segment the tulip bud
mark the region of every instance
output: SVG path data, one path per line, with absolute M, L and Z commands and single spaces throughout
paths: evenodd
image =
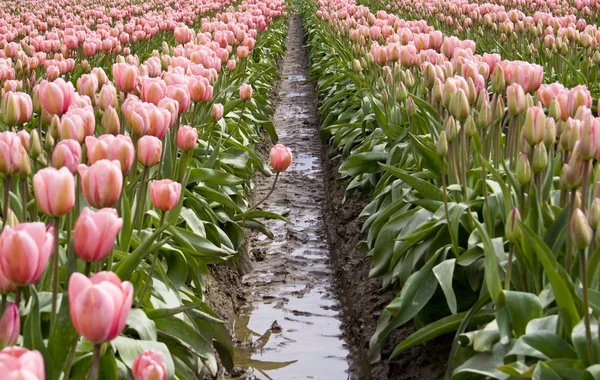
M 381 96 L 381 102 L 384 104 L 382 105 L 387 105 L 389 101 L 388 94 L 386 89 L 383 89 Z
M 54 147 L 55 141 L 54 136 L 53 138 L 52 133 L 46 133 L 45 138 L 45 144 L 44 144 L 46 148 L 51 149 Z
M 248 84 L 244 84 L 240 87 L 239 91 L 239 95 L 242 100 L 247 101 L 251 99 L 253 91 L 251 86 Z
M 476 132 L 476 125 L 473 117 L 469 116 L 466 121 L 464 126 L 465 130 L 466 138 L 470 138 L 474 136 Z
M 541 144 L 536 145 L 534 149 L 533 158 L 533 172 L 537 174 L 543 172 L 547 168 L 548 164 L 548 160 L 547 151 L 543 143 L 539 143 Z
M 4 312 L 0 321 L 0 349 L 8 346 L 12 346 L 16 344 L 19 337 L 20 327 L 19 309 L 14 303 L 10 303 Z
M 449 143 L 452 143 L 456 138 L 458 134 L 458 129 L 457 124 L 453 117 L 452 116 L 448 116 L 444 125 L 444 129 L 446 133 L 447 137 Z
M 215 121 L 217 121 L 223 118 L 224 110 L 224 109 L 223 105 L 219 103 L 214 103 L 211 110 L 211 118 Z
M 469 102 L 466 94 L 463 89 L 459 88 L 452 98 L 450 105 L 450 112 L 458 121 L 462 122 L 466 121 L 467 117 L 469 116 L 470 110 Z
M 178 147 L 184 151 L 190 151 L 194 149 L 196 145 L 198 138 L 198 133 L 196 129 L 190 126 L 182 126 L 177 133 L 177 143 Z
M 495 105 L 493 108 L 493 120 L 494 122 L 498 122 L 503 120 L 505 115 L 505 107 L 503 99 L 501 96 L 499 96 Z
M 557 121 L 561 120 L 561 111 L 559 102 L 557 98 L 553 98 L 550 102 L 549 107 L 549 116 L 553 118 L 556 122 Z
M 354 59 L 352 63 L 354 71 L 358 73 L 359 72 L 361 71 L 361 64 L 359 60 L 355 59 Z
M 507 103 L 508 110 L 511 115 L 516 116 L 523 112 L 526 108 L 525 94 L 523 88 L 519 84 L 515 83 L 507 87 L 506 91 Z
M 5 221 L 7 226 L 11 227 L 12 228 L 19 223 L 18 218 L 17 218 L 15 213 L 9 208 L 8 211 L 8 215 Z
M 442 100 L 443 87 L 441 81 L 438 77 L 436 80 L 432 89 L 432 97 L 435 104 L 439 104 Z
M 492 74 L 492 91 L 497 94 L 502 94 L 504 91 L 506 85 L 505 80 L 504 71 L 501 65 L 497 64 L 494 69 L 493 73 Z
M 589 225 L 585 215 L 581 209 L 575 209 L 572 217 L 570 222 L 569 231 L 569 235 L 573 243 L 576 248 L 582 250 L 586 248 L 590 244 L 592 237 L 592 231 Z
M 101 120 L 101 124 L 102 130 L 104 134 L 110 134 L 115 135 L 119 134 L 120 130 L 120 122 L 119 117 L 117 111 L 110 105 L 106 107 L 106 109 Z
M 557 132 L 556 130 L 556 126 L 555 122 L 553 118 L 547 118 L 546 121 L 546 126 L 544 138 L 544 144 L 547 150 L 548 150 L 553 146 L 556 141 Z
M 446 134 L 444 130 L 440 132 L 440 134 L 437 145 L 436 150 L 437 155 L 442 158 L 446 156 L 448 149 L 448 144 Z
M 588 220 L 590 227 L 594 230 L 598 230 L 598 227 L 600 227 L 600 198 L 596 197 L 595 197 L 592 203 L 588 212 Z
M 405 83 L 400 82 L 400 83 L 396 88 L 396 95 L 399 102 L 404 102 L 408 97 L 408 92 L 404 84 Z
M 477 121 L 477 125 L 481 128 L 484 129 L 491 125 L 493 120 L 492 119 L 492 110 L 490 104 L 487 102 L 483 102 L 480 108 L 478 117 Z
M 530 146 L 534 146 L 538 144 L 543 141 L 545 133 L 545 125 L 546 119 L 543 110 L 539 107 L 530 107 L 527 111 L 523 128 L 523 134 L 527 142 Z
M 517 180 L 522 187 L 529 183 L 532 177 L 532 172 L 530 164 L 526 154 L 521 153 L 517 160 L 515 174 Z
M 17 124 L 19 120 L 20 112 L 19 104 L 17 95 L 12 92 L 7 92 L 4 96 L 1 102 L 1 110 L 3 117 L 4 123 L 9 126 L 13 126 Z
M 174 208 L 177 204 L 179 202 L 181 190 L 181 184 L 167 179 L 163 180 L 154 180 L 150 187 L 150 194 L 153 205 L 157 208 L 163 211 L 168 211 Z
M 67 214 L 73 208 L 75 201 L 75 181 L 72 173 L 66 167 L 62 167 L 60 170 L 50 167 L 39 170 L 34 176 L 33 181 L 33 188 L 37 206 L 44 214 L 55 217 L 59 217 Z
M 406 107 L 407 113 L 409 117 L 412 117 L 417 113 L 416 106 L 413 99 L 412 98 L 408 98 L 406 102 Z
M 159 161 L 161 157 L 162 151 L 162 143 L 159 139 L 154 136 L 144 136 L 139 139 L 138 144 L 138 152 L 137 156 L 139 162 L 148 167 L 156 165 Z
M 512 243 L 516 243 L 520 239 L 521 235 L 521 230 L 520 226 L 521 220 L 521 216 L 519 211 L 517 208 L 513 208 L 510 212 L 508 216 L 505 228 L 505 235 L 507 240 Z

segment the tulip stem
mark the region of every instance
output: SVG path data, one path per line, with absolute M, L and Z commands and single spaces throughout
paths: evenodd
M 506 272 L 505 283 L 504 289 L 506 290 L 510 290 L 511 275 L 512 269 L 512 264 L 514 252 L 514 243 L 509 243 L 509 253 Z
M 57 309 L 57 302 L 59 279 L 59 237 L 60 221 L 60 217 L 56 217 L 54 220 L 54 246 L 52 260 L 52 304 L 50 324 L 52 330 L 55 324 Z
M 142 209 L 146 195 L 146 181 L 148 176 L 149 168 L 148 166 L 144 166 L 141 179 L 137 202 L 136 207 L 135 214 L 132 226 L 134 228 L 138 227 L 138 222 L 140 219 Z M 142 229 L 140 225 L 138 229 Z
M 91 273 L 91 261 L 86 261 L 85 264 L 85 273 L 86 277 L 89 277 Z
M 96 344 L 94 345 L 93 354 L 93 361 L 91 369 L 91 380 L 98 380 L 99 376 L 100 360 L 100 350 L 101 346 L 100 344 Z
M 255 204 L 249 209 L 245 212 L 248 212 L 254 210 L 260 205 L 263 203 L 271 196 L 275 189 L 277 181 L 279 177 L 280 173 L 280 171 L 277 171 L 276 175 L 271 188 L 269 192 L 265 197 Z
M 137 308 L 140 308 L 142 304 L 146 294 L 148 292 L 153 273 L 155 269 L 158 258 L 159 249 L 155 249 L 150 270 L 147 281 L 146 282 L 137 304 Z M 160 220 L 158 228 L 161 228 L 164 222 L 166 212 L 162 210 Z
M 587 353 L 589 357 L 590 363 L 593 363 L 595 356 L 591 333 L 591 326 L 589 309 L 588 286 L 587 259 L 585 249 L 580 249 L 580 265 L 581 277 L 583 296 L 583 307 L 584 321 L 586 332 Z
M 2 217 L 3 219 L 2 228 L 0 232 L 3 231 L 7 223 L 9 206 L 10 189 L 12 182 L 12 176 L 8 175 L 10 176 L 7 176 L 4 182 L 4 193 Z
M 21 306 L 20 305 L 21 299 L 21 295 L 22 291 L 20 287 L 17 287 L 15 290 L 15 298 L 14 302 L 17 307 Z
M 243 117 L 246 106 L 246 100 L 244 100 L 243 103 L 239 118 L 236 126 L 232 131 L 221 145 L 224 146 L 225 146 L 225 144 L 230 138 L 238 129 L 241 123 L 241 121 Z
M 22 195 L 21 193 L 22 201 L 22 222 L 27 222 L 27 207 L 28 191 L 28 187 L 27 178 L 25 178 L 21 180 L 21 189 Z

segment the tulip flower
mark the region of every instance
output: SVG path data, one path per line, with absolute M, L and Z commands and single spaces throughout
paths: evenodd
M 111 208 L 104 208 L 95 212 L 86 207 L 77 220 L 74 231 L 74 249 L 78 257 L 86 261 L 95 261 L 102 260 L 108 256 L 112 249 L 117 235 L 121 229 L 123 224 L 123 219 L 119 218 L 116 210 Z
M 0 265 L 3 273 L 9 281 L 19 285 L 26 285 L 36 283 L 39 281 L 43 274 L 53 249 L 54 239 L 51 233 L 46 231 L 46 226 L 42 223 L 37 222 L 33 223 L 22 223 L 18 224 L 13 228 L 6 226 L 0 237 Z
M 286 170 L 290 165 L 292 161 L 292 155 L 291 150 L 287 147 L 281 144 L 276 144 L 272 149 L 270 153 L 270 157 L 271 165 L 276 171 L 281 172 Z
M 527 109 L 523 130 L 523 135 L 528 144 L 533 147 L 543 141 L 545 133 L 545 129 L 546 119 L 543 109 L 539 107 L 531 107 Z
M 44 81 L 41 82 L 39 92 L 40 100 L 44 109 L 50 114 L 60 116 L 68 110 L 74 95 L 74 89 L 71 83 L 65 82 L 61 77 L 52 82 Z
M 122 282 L 114 272 L 99 272 L 89 278 L 80 273 L 74 273 L 69 280 L 68 293 L 71 319 L 78 333 L 86 339 L 97 344 L 112 340 L 118 336 L 124 328 L 131 308 L 133 296 L 133 285 L 127 281 Z
M 185 112 L 188 108 L 191 100 L 190 96 L 190 92 L 187 86 L 183 84 L 176 85 L 171 85 L 167 86 L 167 96 L 172 99 L 176 100 L 178 104 L 178 112 L 181 113 Z
M 215 121 L 217 121 L 223 118 L 224 109 L 223 105 L 219 103 L 214 103 L 211 110 L 211 118 Z
M 247 101 L 251 99 L 253 91 L 251 86 L 248 84 L 244 84 L 240 87 L 239 91 L 239 95 L 242 100 Z
M 44 359 L 40 352 L 35 350 L 30 351 L 25 348 L 14 346 L 9 346 L 0 351 L 0 372 L 3 378 L 9 380 L 18 380 L 22 379 L 29 380 L 45 380 L 45 376 Z
M 102 111 L 106 111 L 109 106 L 113 108 L 117 108 L 117 90 L 112 84 L 108 83 L 103 85 L 98 96 L 97 104 Z
M 12 302 L 5 310 L 0 321 L 0 348 L 4 348 L 8 346 L 11 346 L 16 344 L 19 337 L 20 329 L 20 322 L 19 311 L 17 305 Z
M 179 201 L 181 190 L 181 184 L 168 179 L 163 180 L 156 180 L 152 182 L 150 189 L 150 194 L 153 205 L 157 208 L 163 211 L 168 211 L 174 208 Z
M 104 134 L 108 134 L 115 135 L 119 133 L 120 129 L 120 120 L 116 109 L 109 105 L 104 112 L 101 120 L 101 124 L 102 130 Z
M 52 156 L 52 161 L 53 165 L 56 169 L 60 169 L 62 167 L 67 167 L 73 175 L 77 171 L 77 167 L 81 162 L 81 158 L 82 154 L 81 145 L 77 141 L 70 139 L 60 141 L 55 147 Z
M 162 143 L 157 137 L 151 136 L 144 136 L 139 139 L 138 144 L 138 152 L 137 157 L 139 162 L 148 167 L 156 165 L 159 161 L 161 157 L 162 151 Z
M 178 130 L 177 137 L 177 143 L 178 147 L 184 151 L 190 151 L 194 149 L 196 145 L 198 138 L 198 133 L 196 129 L 190 126 L 183 126 Z
M 165 362 L 164 364 L 162 353 L 150 349 L 145 351 L 134 359 L 132 366 L 132 371 L 134 380 L 167 380 L 167 368 Z
M 128 93 L 133 91 L 137 85 L 138 75 L 138 70 L 136 66 L 131 65 L 124 63 L 115 63 L 112 67 L 113 77 L 115 84 L 116 88 L 121 91 Z
M 23 156 L 27 156 L 27 153 L 23 147 L 17 134 L 13 132 L 2 132 L 0 135 L 0 173 L 7 175 L 15 174 L 20 171 L 23 163 Z
M 97 161 L 91 166 L 79 165 L 77 169 L 81 177 L 82 191 L 88 203 L 95 208 L 112 207 L 115 205 L 121 194 L 123 181 L 123 177 L 120 162 L 116 160 L 111 161 L 106 159 Z
M 74 205 L 75 201 L 75 183 L 73 175 L 65 166 L 58 170 L 50 167 L 39 170 L 34 176 L 33 181 L 33 188 L 37 206 L 43 213 L 50 216 L 59 217 L 68 213 Z
M 146 78 L 142 83 L 142 90 L 141 94 L 142 100 L 156 105 L 166 96 L 167 90 L 167 86 L 164 80 L 160 78 Z

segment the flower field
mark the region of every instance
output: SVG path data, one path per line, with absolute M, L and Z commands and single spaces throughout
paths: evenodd
M 600 2 L 588 0 L 538 2 L 533 0 L 305 0 L 77 1 L 10 0 L 0 3 L 0 295 L 0 379 L 334 379 L 600 379 L 600 86 Z

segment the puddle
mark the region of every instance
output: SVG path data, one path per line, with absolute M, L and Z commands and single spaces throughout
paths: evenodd
M 250 239 L 248 249 L 254 257 L 254 271 L 243 278 L 245 298 L 234 327 L 236 346 L 235 364 L 244 371 L 243 379 L 291 380 L 298 379 L 347 380 L 348 376 L 348 349 L 342 337 L 340 306 L 333 289 L 334 275 L 330 263 L 321 206 L 325 199 L 320 160 L 320 143 L 316 125 L 317 119 L 312 86 L 305 83 L 307 76 L 307 60 L 299 17 L 293 17 L 289 28 L 288 51 L 283 63 L 282 81 L 278 89 L 280 100 L 275 109 L 274 121 L 281 143 L 291 148 L 294 157 L 292 166 L 280 176 L 280 181 L 272 196 L 261 208 L 268 210 L 289 210 L 288 218 L 292 221 L 291 225 L 281 221 L 268 221 L 267 226 L 275 236 L 272 241 L 258 234 Z M 271 179 L 257 182 L 257 199 L 270 190 Z

